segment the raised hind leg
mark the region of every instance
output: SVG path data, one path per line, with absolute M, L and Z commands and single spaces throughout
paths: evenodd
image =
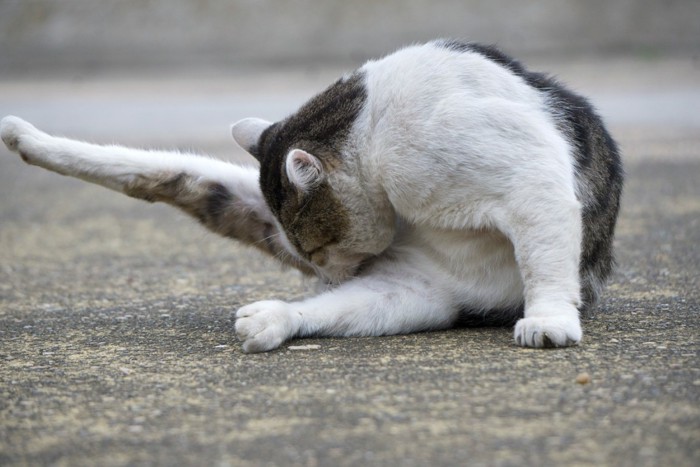
M 74 177 L 118 191 L 132 197 L 152 202 L 163 202 L 177 207 L 194 217 L 212 231 L 256 247 L 305 272 L 311 271 L 286 253 L 282 236 L 265 202 L 258 185 L 258 170 L 233 164 L 207 157 L 175 152 L 140 150 L 113 145 L 103 146 L 48 135 L 20 118 L 9 116 L 0 121 L 0 136 L 10 150 L 19 154 L 25 162 L 68 176 Z

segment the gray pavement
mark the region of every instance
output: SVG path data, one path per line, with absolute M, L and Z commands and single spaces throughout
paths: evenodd
M 700 298 L 698 272 L 700 261 L 700 71 L 693 59 L 622 60 L 538 63 L 595 100 L 623 148 L 628 176 L 617 239 L 618 267 L 595 318 L 585 321 L 585 341 L 578 347 L 554 350 L 521 349 L 513 344 L 510 329 L 468 329 L 381 338 L 296 340 L 271 353 L 245 356 L 234 336 L 230 312 L 241 305 L 264 298 L 294 299 L 303 295 L 311 285 L 254 252 L 213 236 L 168 207 L 148 204 L 28 166 L 2 148 L 0 152 L 0 465 L 649 465 L 700 466 Z M 54 132 L 97 141 L 199 149 L 228 159 L 247 160 L 230 142 L 227 123 L 244 116 L 280 117 L 337 74 L 334 70 L 235 75 L 216 73 L 175 78 L 94 76 L 33 81 L 0 81 L 0 115 L 14 113 Z M 591 376 L 587 385 L 575 382 L 582 372 Z M 303 351 L 289 346 L 318 345 Z

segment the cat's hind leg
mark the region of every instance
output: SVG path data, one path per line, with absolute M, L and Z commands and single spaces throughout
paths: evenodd
M 294 266 L 306 271 L 305 267 L 287 254 L 279 231 L 261 193 L 258 183 L 258 169 L 243 167 L 207 157 L 175 152 L 140 150 L 113 145 L 107 146 L 92 144 L 48 135 L 20 118 L 9 116 L 0 121 L 0 136 L 10 150 L 18 153 L 25 162 L 68 176 L 74 177 L 118 191 L 132 197 L 152 202 L 164 202 L 181 209 L 215 232 L 254 246 Z

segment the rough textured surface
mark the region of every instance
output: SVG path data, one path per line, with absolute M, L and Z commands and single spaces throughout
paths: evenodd
M 700 140 L 696 126 L 650 124 L 637 114 L 626 119 L 612 112 L 613 129 L 625 153 L 628 178 L 617 240 L 619 266 L 596 317 L 585 322 L 585 341 L 578 347 L 554 350 L 531 350 L 515 347 L 510 329 L 469 329 L 382 338 L 296 340 L 267 355 L 243 355 L 233 333 L 230 313 L 242 304 L 269 297 L 290 299 L 303 295 L 307 286 L 297 275 L 282 271 L 260 255 L 213 236 L 168 207 L 150 205 L 28 166 L 0 148 L 0 464 L 5 465 L 337 465 L 529 465 L 660 465 L 693 466 L 700 464 L 700 297 L 698 275 L 700 256 Z M 0 94 L 12 88 L 14 101 L 30 110 L 43 107 L 31 84 L 0 83 Z M 42 96 L 74 96 L 88 108 L 115 88 L 94 86 L 88 94 L 71 93 L 44 83 Z M 147 146 L 154 140 L 146 132 L 117 135 Z M 207 136 L 195 144 L 226 153 L 224 143 Z M 604 90 L 583 79 L 577 89 L 615 93 L 614 83 Z M 119 120 L 106 104 L 98 118 Z M 0 99 L 0 114 L 18 112 Z M 43 119 L 58 129 L 62 122 L 44 114 Z M 604 109 L 614 109 L 615 99 L 601 102 Z M 175 128 L 175 142 L 188 131 Z M 139 88 L 148 97 L 148 82 Z

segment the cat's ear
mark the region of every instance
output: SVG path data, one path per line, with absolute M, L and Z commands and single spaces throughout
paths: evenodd
M 234 123 L 231 127 L 231 132 L 234 139 L 240 147 L 252 155 L 256 156 L 256 149 L 258 141 L 263 131 L 271 125 L 271 122 L 257 118 L 246 118 Z
M 287 154 L 285 166 L 288 178 L 290 182 L 303 192 L 307 192 L 320 184 L 324 177 L 323 167 L 319 159 L 305 151 L 300 149 L 293 149 Z

